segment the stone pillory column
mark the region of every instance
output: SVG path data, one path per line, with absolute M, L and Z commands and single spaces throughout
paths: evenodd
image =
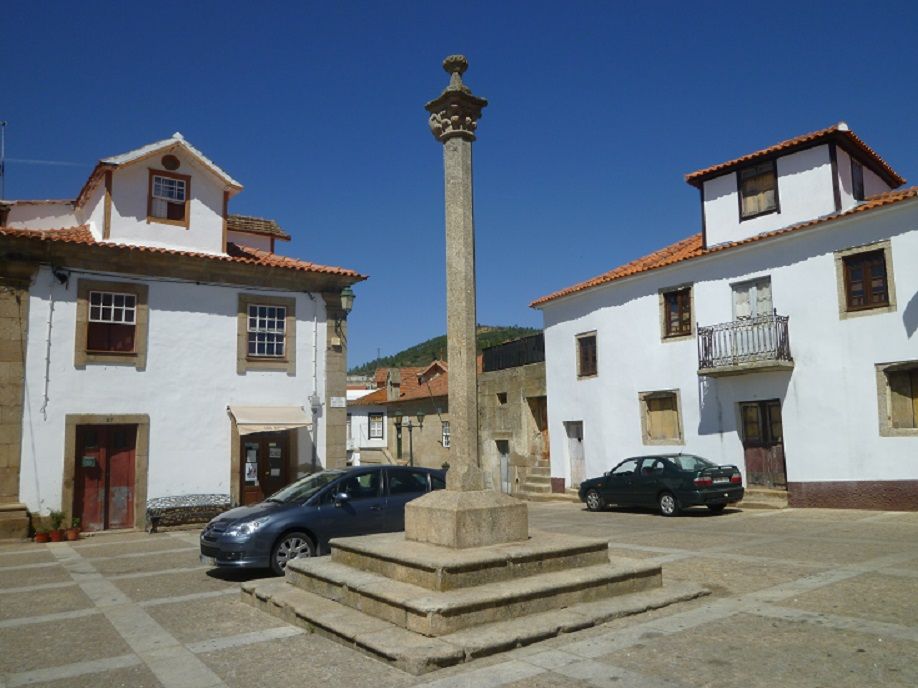
M 406 539 L 451 547 L 464 548 L 524 540 L 528 537 L 528 512 L 525 503 L 485 488 L 478 458 L 478 407 L 477 396 L 475 263 L 471 150 L 479 117 L 488 101 L 473 95 L 461 79 L 469 63 L 461 54 L 444 59 L 443 67 L 450 75 L 449 84 L 440 96 L 426 105 L 433 134 L 444 146 L 447 294 L 447 344 L 449 371 L 449 409 L 452 437 L 446 491 L 433 492 L 406 505 Z

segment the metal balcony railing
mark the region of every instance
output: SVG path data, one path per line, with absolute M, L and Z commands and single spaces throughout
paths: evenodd
M 785 362 L 779 367 L 787 367 L 788 363 L 793 364 L 789 341 L 788 316 L 778 316 L 775 312 L 765 316 L 744 319 L 708 326 L 697 325 L 698 341 L 699 371 L 706 371 L 722 369 L 753 368 L 761 368 L 769 363 Z

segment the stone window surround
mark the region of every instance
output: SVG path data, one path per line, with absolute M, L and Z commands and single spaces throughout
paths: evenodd
M 661 342 L 665 343 L 685 340 L 694 338 L 696 334 L 695 310 L 694 293 L 693 283 L 686 283 L 664 288 L 658 291 L 660 334 Z M 665 296 L 670 293 L 681 291 L 686 289 L 689 289 L 689 305 L 691 314 L 690 323 L 690 332 L 683 334 L 667 335 L 667 314 Z
M 238 298 L 237 321 L 237 373 L 243 375 L 250 371 L 279 371 L 291 376 L 296 376 L 296 299 L 292 297 L 263 296 L 249 293 L 240 293 Z M 247 327 L 248 309 L 250 305 L 282 306 L 286 308 L 284 357 L 261 357 L 248 355 L 248 331 Z
M 918 428 L 896 428 L 892 426 L 892 402 L 887 372 L 902 371 L 918 367 L 918 360 L 902 361 L 889 363 L 875 364 L 875 373 L 877 388 L 878 413 L 879 435 L 883 437 L 918 437 Z
M 77 426 L 82 425 L 137 425 L 135 445 L 135 460 L 134 505 L 133 524 L 135 528 L 142 527 L 145 522 L 145 514 L 148 486 L 148 468 L 150 419 L 148 414 L 66 414 L 65 421 L 64 463 L 63 467 L 61 509 L 65 514 L 68 521 L 72 519 L 75 496 L 75 482 L 77 458 L 77 448 L 76 444 Z
M 576 373 L 577 379 L 588 379 L 598 377 L 598 340 L 597 329 L 576 334 L 575 339 L 576 344 L 575 349 L 575 353 Z M 595 372 L 588 374 L 581 374 L 581 359 L 580 344 L 581 340 L 589 337 L 593 337 L 595 341 Z
M 122 365 L 134 366 L 139 372 L 145 370 L 147 361 L 148 319 L 149 314 L 148 301 L 149 285 L 133 282 L 101 281 L 80 278 L 77 284 L 77 291 L 74 364 L 76 368 L 83 369 L 89 364 Z M 89 291 L 103 291 L 133 294 L 136 300 L 134 344 L 134 352 L 87 352 L 87 345 L 89 310 Z
M 889 239 L 837 251 L 833 254 L 836 270 L 837 293 L 839 314 L 839 319 L 843 320 L 847 319 L 897 311 L 896 304 L 895 286 L 891 248 L 891 243 Z M 844 258 L 850 256 L 878 250 L 883 250 L 886 269 L 886 275 L 888 299 L 887 305 L 848 311 L 847 306 L 847 293 L 845 281 L 845 273 Z
M 647 392 L 639 392 L 639 407 L 640 411 L 642 443 L 648 446 L 683 445 L 685 444 L 682 414 L 681 395 L 679 388 L 668 390 L 658 390 Z M 649 411 L 646 403 L 649 398 L 674 395 L 676 402 L 676 413 L 678 425 L 678 438 L 654 439 L 649 436 Z

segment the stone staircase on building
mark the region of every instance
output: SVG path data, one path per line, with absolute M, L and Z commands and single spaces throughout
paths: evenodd
M 533 466 L 528 469 L 526 478 L 522 484 L 520 491 L 516 496 L 531 501 L 579 501 L 576 490 L 568 490 L 562 493 L 554 493 L 551 488 L 550 461 L 547 457 L 539 457 Z

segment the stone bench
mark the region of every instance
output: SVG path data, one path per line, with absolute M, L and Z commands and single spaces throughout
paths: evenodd
M 155 498 L 147 500 L 145 528 L 147 532 L 157 532 L 158 528 L 200 523 L 205 523 L 221 513 L 231 508 L 232 504 L 229 495 L 223 494 L 193 494 L 185 495 Z

